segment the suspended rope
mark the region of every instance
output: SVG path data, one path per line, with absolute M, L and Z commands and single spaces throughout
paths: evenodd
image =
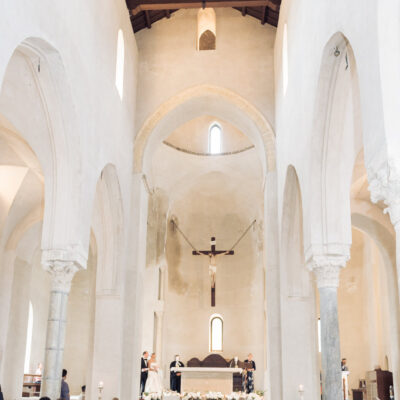
M 177 229 L 185 240 L 194 251 L 198 252 L 197 250 L 189 240 L 179 227 L 176 222 L 172 219 L 171 220 L 171 221 L 173 224 Z
M 244 232 L 234 244 L 230 249 L 229 251 L 232 251 L 236 246 L 243 238 L 254 224 L 256 223 L 256 219 L 255 218 L 252 222 Z
M 233 245 L 225 254 L 233 250 L 243 238 L 254 224 L 256 223 L 256 219 L 255 218 L 252 222 L 243 233 L 239 238 Z M 171 220 L 171 221 L 178 231 L 189 245 L 194 251 L 199 252 L 193 245 L 179 227 L 176 222 L 172 219 Z

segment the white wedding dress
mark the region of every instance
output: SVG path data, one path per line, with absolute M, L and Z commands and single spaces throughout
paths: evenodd
M 161 372 L 158 368 L 158 367 L 156 363 L 151 363 L 149 367 L 148 376 L 146 381 L 144 393 L 162 393 L 163 389 L 162 385 Z

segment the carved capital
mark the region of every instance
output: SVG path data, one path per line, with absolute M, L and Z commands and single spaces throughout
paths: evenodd
M 51 249 L 42 251 L 42 267 L 50 273 L 52 280 L 52 291 L 59 291 L 69 293 L 73 277 L 77 271 L 86 268 L 87 259 L 85 253 L 79 248 L 75 247 L 71 247 L 66 249 Z
M 379 201 L 383 201 L 386 206 L 384 212 L 390 214 L 391 221 L 394 226 L 400 221 L 400 158 L 396 158 L 394 159 L 389 159 L 387 163 L 385 163 L 383 167 L 376 171 L 371 168 L 368 169 L 369 190 L 371 194 L 371 202 L 376 203 Z
M 340 270 L 344 268 L 350 256 L 346 254 L 336 254 L 334 255 L 316 255 L 311 258 L 309 265 L 309 269 L 313 271 L 316 277 L 317 287 L 320 288 L 327 288 L 325 287 L 337 288 L 339 285 L 339 280 Z

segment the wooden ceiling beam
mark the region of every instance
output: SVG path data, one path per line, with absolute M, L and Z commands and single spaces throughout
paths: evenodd
M 196 0 L 175 0 L 174 2 L 169 0 L 133 0 L 127 2 L 133 16 L 134 16 L 143 11 L 170 10 L 184 8 L 201 8 L 205 4 L 206 7 L 216 8 L 221 7 L 236 7 L 240 8 L 247 7 L 269 7 L 275 11 L 279 11 L 279 5 L 271 0 L 209 0 L 204 2 Z
M 145 15 L 146 27 L 149 29 L 151 29 L 151 21 L 149 13 L 149 11 L 145 10 Z
M 246 7 L 242 7 L 242 11 L 240 12 L 242 12 L 242 16 L 246 16 L 247 12 L 247 8 Z
M 269 8 L 270 7 L 266 6 L 265 5 L 262 18 L 261 22 L 263 26 L 266 23 L 268 15 L 269 9 Z

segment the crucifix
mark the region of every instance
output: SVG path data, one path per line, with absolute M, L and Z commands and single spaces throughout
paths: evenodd
M 216 238 L 211 236 L 211 250 L 193 250 L 192 253 L 194 255 L 205 255 L 209 257 L 209 272 L 211 279 L 211 306 L 215 308 L 215 297 L 216 275 L 216 257 L 223 255 L 234 255 L 234 250 L 216 250 Z

